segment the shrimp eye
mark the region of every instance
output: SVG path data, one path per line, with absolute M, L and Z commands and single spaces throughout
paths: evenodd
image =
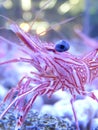
M 59 52 L 63 52 L 68 50 L 70 47 L 69 43 L 68 42 L 64 40 L 61 40 L 57 42 L 55 46 L 55 50 Z

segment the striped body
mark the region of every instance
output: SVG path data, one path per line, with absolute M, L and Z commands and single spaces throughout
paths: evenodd
M 25 58 L 22 57 L 1 63 L 2 64 L 14 62 L 25 62 L 33 66 L 36 70 L 36 72 L 32 70 L 31 75 L 32 73 L 32 77 L 26 76 L 23 77 L 15 88 L 11 88 L 13 89 L 5 96 L 4 103 L 8 100 L 10 99 L 10 102 L 8 106 L 5 110 L 0 116 L 0 118 L 2 118 L 10 108 L 11 106 L 15 105 L 15 109 L 19 111 L 19 114 L 22 113 L 20 117 L 17 122 L 16 129 L 14 130 L 18 130 L 18 128 L 22 125 L 29 110 L 32 106 L 36 98 L 40 95 L 47 94 L 47 96 L 51 97 L 54 92 L 60 89 L 64 91 L 68 91 L 74 96 L 78 94 L 84 95 L 85 89 L 85 85 L 90 82 L 98 76 L 98 54 L 97 49 L 93 51 L 87 55 L 83 57 L 77 57 L 67 52 L 58 52 L 56 51 L 53 43 L 42 42 L 37 36 L 31 36 L 31 35 L 24 32 L 15 24 L 13 24 L 12 26 L 11 24 L 11 29 L 19 39 L 23 42 L 24 46 L 24 49 L 23 47 L 21 48 L 25 54 L 29 55 L 30 58 Z M 74 111 L 72 102 L 71 102 L 73 111 L 74 113 L 75 119 L 77 122 L 76 118 L 75 111 Z M 16 98 L 14 100 L 13 98 L 16 93 L 17 92 Z M 28 98 L 26 97 L 29 97 L 26 103 L 25 100 Z M 93 96 L 94 98 L 94 95 L 90 95 Z
M 54 83 L 55 82 L 59 82 L 59 84 L 57 88 L 57 89 L 68 90 L 72 93 L 74 92 L 75 93 L 77 92 L 79 94 L 83 91 L 85 90 L 84 85 L 89 82 L 89 77 L 87 76 L 89 73 L 89 71 L 86 64 L 84 63 L 86 62 L 80 61 L 82 60 L 78 58 L 73 56 L 66 52 L 65 52 L 61 54 L 61 58 L 59 52 L 58 54 L 54 54 L 53 57 L 49 56 L 47 57 L 48 62 L 50 62 L 49 66 L 48 67 L 52 68 L 53 72 L 52 75 L 56 76 L 55 77 Z M 49 57 L 49 60 L 48 58 Z

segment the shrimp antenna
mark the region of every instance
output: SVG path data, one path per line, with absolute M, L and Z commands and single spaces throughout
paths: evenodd
M 38 33 L 38 35 L 42 35 L 42 34 L 51 30 L 54 30 L 54 26 L 55 28 L 56 26 L 64 24 L 74 20 L 75 19 L 79 17 L 80 16 L 74 16 L 76 17 L 69 18 L 62 21 L 51 26 L 45 31 L 44 31 L 40 33 Z M 42 11 L 43 11 L 45 7 L 49 5 L 49 2 L 51 2 L 51 0 L 48 0 L 42 7 L 38 12 L 35 17 L 33 21 L 30 26 L 29 30 L 30 32 L 30 30 L 34 24 L 36 20 Z
M 0 14 L 0 18 L 1 17 L 6 20 L 10 23 L 14 23 L 16 22 L 11 19 L 5 16 Z
M 81 16 L 80 15 L 78 16 L 72 17 L 64 20 L 53 25 L 50 25 L 50 26 L 47 30 L 40 33 L 37 35 L 41 35 L 45 33 L 51 31 L 49 30 L 54 30 L 58 33 L 54 28 L 59 25 L 62 25 L 72 21 L 77 18 Z
M 40 14 L 44 9 L 44 8 L 50 4 L 48 3 L 52 1 L 50 0 L 48 0 L 42 7 L 38 12 L 35 17 L 33 21 L 30 26 L 31 29 L 34 24 L 36 20 Z

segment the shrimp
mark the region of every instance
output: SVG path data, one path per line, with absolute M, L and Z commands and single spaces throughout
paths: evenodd
M 21 62 L 30 64 L 36 71 L 31 70 L 33 71 L 30 72 L 31 76 L 25 75 L 20 80 L 17 85 L 8 92 L 3 101 L 1 104 L 1 107 L 4 103 L 8 102 L 9 103 L 5 110 L 4 110 L 0 116 L 0 119 L 6 114 L 9 109 L 13 106 L 18 114 L 18 117 L 16 125 L 15 130 L 19 130 L 24 122 L 27 115 L 37 97 L 42 95 L 46 95 L 50 98 L 55 92 L 61 89 L 63 91 L 67 91 L 72 95 L 72 99 L 70 101 L 72 108 L 74 116 L 76 122 L 77 130 L 79 130 L 78 120 L 76 114 L 73 103 L 77 95 L 89 96 L 95 100 L 98 101 L 97 97 L 95 96 L 93 92 L 87 92 L 85 89 L 85 85 L 92 82 L 94 79 L 98 77 L 98 48 L 95 49 L 84 56 L 76 56 L 68 52 L 70 46 L 68 42 L 64 40 L 57 42 L 57 44 L 45 42 L 41 41 L 39 37 L 36 35 L 33 36 L 28 33 L 25 32 L 21 29 L 19 27 L 16 23 L 12 23 L 14 24 L 11 24 L 10 29 L 17 37 L 17 38 L 21 40 L 24 46 L 21 47 L 21 49 L 24 53 L 24 55 L 28 55 L 29 57 L 30 58 L 21 57 L 0 63 L 0 65 L 11 63 Z M 5 43 L 6 41 L 5 37 L 0 36 L 0 42 L 2 39 Z

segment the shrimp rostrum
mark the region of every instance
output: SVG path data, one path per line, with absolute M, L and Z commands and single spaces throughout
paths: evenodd
M 73 103 L 74 100 L 77 94 L 82 95 L 87 95 L 98 101 L 96 97 L 93 92 L 88 92 L 84 89 L 86 84 L 92 82 L 97 76 L 98 78 L 98 50 L 97 48 L 88 54 L 84 56 L 79 57 L 73 55 L 68 52 L 69 47 L 69 43 L 68 42 L 64 40 L 60 40 L 58 43 L 54 44 L 52 43 L 42 42 L 37 35 L 33 36 L 32 36 L 28 33 L 26 33 L 18 27 L 19 26 L 15 23 L 11 25 L 11 31 L 14 32 L 17 37 L 21 40 L 24 45 L 21 50 L 25 53 L 24 54 L 29 56 L 29 58 L 21 57 L 0 63 L 0 65 L 16 62 L 22 62 L 27 63 L 34 67 L 36 71 L 31 70 L 33 71 L 30 72 L 31 76 L 24 75 L 24 76 L 19 82 L 16 87 L 12 88 L 8 93 L 1 104 L 2 105 L 8 101 L 9 104 L 0 116 L 1 119 L 13 105 L 15 109 L 15 111 L 18 111 L 18 118 L 16 126 L 16 130 L 21 127 L 21 126 L 25 119 L 28 112 L 32 106 L 34 102 L 38 96 L 46 94 L 50 98 L 54 93 L 60 89 L 63 91 L 69 91 L 70 94 L 71 92 L 72 98 L 70 102 L 71 102 L 72 108 L 74 115 L 77 127 L 77 129 L 79 129 L 78 122 L 74 108 Z M 0 36 L 0 42 L 2 39 L 5 43 L 6 41 L 5 37 Z

